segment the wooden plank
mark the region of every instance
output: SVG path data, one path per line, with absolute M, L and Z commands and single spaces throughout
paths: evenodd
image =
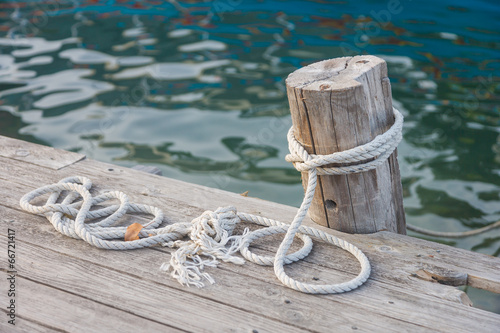
M 46 325 L 42 323 L 37 323 L 21 317 L 16 318 L 16 326 L 9 325 L 6 320 L 0 321 L 0 332 L 33 333 L 42 333 L 65 332 Z M 4 318 L 6 318 L 7 313 L 2 309 L 0 315 Z
M 329 312 L 332 308 L 339 312 L 341 317 L 344 321 L 342 327 L 349 329 L 349 324 L 353 325 L 351 321 L 346 321 L 347 317 L 361 324 L 361 327 L 372 327 L 377 325 L 372 323 L 378 321 L 382 318 L 390 322 L 386 326 L 395 330 L 400 330 L 404 327 L 408 328 L 408 326 L 401 326 L 407 318 L 409 311 L 407 311 L 408 307 L 416 311 L 421 311 L 420 308 L 426 308 L 427 311 L 414 328 L 420 327 L 421 328 L 426 327 L 430 328 L 433 321 L 434 311 L 443 315 L 441 320 L 445 322 L 448 317 L 455 316 L 460 313 L 460 317 L 464 317 L 465 325 L 461 322 L 456 325 L 467 329 L 467 321 L 469 325 L 474 323 L 465 314 L 470 312 L 468 308 L 463 309 L 451 307 L 445 302 L 437 302 L 438 300 L 433 298 L 423 297 L 417 293 L 406 290 L 404 283 L 399 282 L 399 287 L 395 288 L 387 283 L 381 287 L 378 278 L 365 287 L 355 292 L 344 295 L 340 295 L 325 303 L 317 300 L 323 298 L 311 298 L 311 296 L 299 294 L 297 297 L 294 292 L 282 287 L 277 285 L 271 270 L 250 264 L 243 267 L 235 266 L 227 264 L 222 266 L 220 270 L 215 270 L 214 276 L 216 276 L 219 285 L 202 290 L 203 295 L 210 295 L 210 297 L 222 297 L 223 301 L 230 303 L 229 296 L 239 293 L 235 290 L 235 284 L 242 281 L 250 285 L 249 295 L 260 295 L 244 301 L 250 303 L 254 303 L 257 298 L 261 306 L 258 310 L 250 304 L 249 308 L 256 312 L 261 311 L 264 313 L 273 313 L 272 307 L 276 300 L 264 302 L 263 289 L 267 292 L 271 290 L 275 293 L 275 290 L 280 290 L 284 289 L 285 297 L 290 300 L 292 304 L 301 305 L 298 310 L 318 306 L 324 311 Z M 102 174 L 104 170 L 113 169 L 113 172 L 106 173 L 104 177 L 100 178 L 98 182 L 101 189 L 105 188 L 109 185 L 122 184 L 127 184 L 127 189 L 131 188 L 132 191 L 127 190 L 126 192 L 132 192 L 131 198 L 137 201 L 146 199 L 152 204 L 157 204 L 163 207 L 168 206 L 169 214 L 172 214 L 174 220 L 180 219 L 182 215 L 186 215 L 190 218 L 195 216 L 205 208 L 201 207 L 195 207 L 189 204 L 193 202 L 193 191 L 185 188 L 180 188 L 173 185 L 182 183 L 163 178 L 158 184 L 158 178 L 144 178 L 138 179 L 139 175 L 130 170 L 124 169 L 114 166 L 111 169 L 108 165 L 92 161 L 83 161 L 71 167 L 79 170 L 63 170 L 70 174 L 85 172 L 94 175 Z M 248 209 L 240 209 L 250 212 L 253 210 L 269 210 L 269 215 L 265 214 L 266 216 L 281 215 L 281 217 L 293 215 L 295 209 L 285 206 L 283 215 L 276 212 L 276 208 L 283 206 L 269 203 L 257 199 L 247 198 L 221 191 L 214 191 L 204 188 L 203 189 L 211 193 L 203 192 L 212 199 L 214 205 L 220 200 L 233 204 L 237 201 Z M 5 185 L 10 188 L 13 194 L 10 198 L 6 198 L 6 202 L 10 202 L 11 206 L 17 206 L 17 199 L 13 197 L 20 197 L 23 190 L 27 192 L 26 185 L 16 184 L 17 181 L 21 182 L 24 176 L 26 179 L 25 183 L 31 183 L 33 188 L 44 179 L 34 179 L 33 170 L 22 169 L 20 162 L 18 167 L 10 166 L 11 174 L 8 178 L 10 185 Z M 53 232 L 46 234 L 47 238 L 38 240 L 42 243 L 47 244 L 67 244 L 67 249 L 65 246 L 64 253 L 70 253 L 74 250 L 73 255 L 80 255 L 80 251 L 84 253 L 90 252 L 76 246 L 77 241 L 58 235 L 54 235 Z M 388 255 L 394 258 L 392 269 L 399 266 L 398 258 L 403 255 L 398 253 L 399 247 L 392 248 L 390 242 L 384 240 L 381 245 L 376 246 L 371 250 L 375 253 L 379 252 L 382 261 L 387 262 Z M 34 221 L 30 221 L 22 212 L 22 221 L 26 221 L 27 225 L 21 229 L 28 230 L 32 229 L 34 239 L 41 237 L 40 228 L 42 227 L 35 222 L 38 217 L 34 217 Z M 103 262 L 107 258 L 112 263 L 120 267 L 125 264 L 113 256 L 115 252 L 108 252 L 104 254 L 95 262 Z M 476 313 L 473 308 L 471 315 L 481 318 L 486 315 L 486 320 L 481 320 L 489 325 L 493 323 L 498 323 L 498 317 L 487 317 L 491 314 L 483 311 Z M 298 324 L 313 329 L 324 330 L 332 325 L 331 319 L 325 319 L 326 328 L 314 321 L 312 325 L 309 323 Z M 395 295 L 398 304 L 405 311 L 395 314 L 391 313 L 393 307 L 387 302 Z M 66 176 L 66 173 L 54 172 L 52 175 L 45 173 L 42 178 L 46 178 L 47 182 L 55 181 L 59 177 Z M 150 270 L 154 270 L 157 264 L 153 264 L 154 260 L 139 255 L 135 263 L 145 262 L 152 263 Z M 371 235 L 362 237 L 369 243 L 363 243 L 366 248 L 362 247 L 364 251 L 372 249 L 371 239 Z M 319 269 L 318 274 L 324 274 L 320 277 L 335 276 L 335 271 Z M 362 319 L 356 317 L 350 318 L 348 313 L 361 311 L 366 312 Z M 155 183 L 156 191 L 145 190 L 144 185 Z M 351 263 L 350 259 L 346 256 L 346 260 L 341 260 L 340 266 Z M 321 256 L 325 255 L 322 251 L 316 263 L 321 263 L 325 261 Z M 436 249 L 432 249 L 419 247 L 418 250 L 422 251 L 431 250 L 433 254 Z M 389 275 L 391 271 L 389 270 L 385 273 L 380 275 L 380 281 L 385 279 L 384 274 Z M 302 274 L 312 268 L 307 265 L 305 270 L 297 270 Z M 406 283 L 413 285 L 413 281 L 406 276 Z M 393 316 L 398 318 L 393 318 L 397 322 L 391 322 L 387 316 Z M 353 237 L 356 244 L 360 243 L 360 237 Z M 143 277 L 148 270 L 137 273 Z M 198 186 L 192 186 L 191 190 L 203 188 Z M 263 281 L 259 281 L 250 280 L 250 277 L 260 279 Z M 379 267 L 380 262 L 374 262 L 374 267 Z M 217 290 L 217 294 L 212 294 L 210 290 Z M 296 315 L 303 318 L 305 314 L 301 313 Z M 324 318 L 328 318 L 328 314 L 321 314 Z M 443 330 L 447 327 L 441 326 L 436 326 Z M 352 271 L 355 272 L 357 268 L 352 266 Z M 372 260 L 372 253 L 367 253 Z M 347 278 L 344 273 L 340 278 Z M 225 289 L 229 295 L 224 296 Z M 405 241 L 412 238 L 404 237 Z M 147 199 L 143 196 L 147 192 Z M 227 198 L 220 198 L 223 194 Z M 234 272 L 234 275 L 228 274 L 229 272 Z M 183 199 L 179 202 L 179 196 Z M 164 280 L 165 276 L 159 276 Z M 383 330 L 380 326 L 379 331 Z M 23 176 L 18 179 L 17 176 Z M 18 215 L 19 211 L 14 213 Z M 402 305 L 398 303 L 403 301 Z M 281 313 L 277 310 L 275 313 Z M 434 284 L 431 286 L 439 286 Z M 189 290 L 185 292 L 193 292 Z M 417 298 L 418 302 L 414 301 Z M 144 176 L 151 176 L 144 174 Z M 271 286 L 268 285 L 272 282 Z
M 373 56 L 357 56 L 332 59 L 318 62 L 299 69 L 288 76 L 286 83 L 295 135 L 298 140 L 310 154 L 325 155 L 350 149 L 366 143 L 383 133 L 394 123 L 390 86 L 387 76 L 387 67 L 385 61 Z M 383 230 L 406 234 L 406 229 L 402 198 L 402 190 L 396 150 L 391 158 L 374 170 L 357 174 L 330 176 L 319 176 L 320 181 L 309 213 L 313 221 L 337 230 L 352 233 L 371 233 Z M 302 177 L 306 187 L 307 172 L 303 172 Z
M 128 312 L 159 324 L 172 326 L 180 330 L 195 332 L 230 332 L 236 323 L 242 331 L 283 331 L 298 332 L 302 331 L 287 324 L 283 323 L 233 307 L 222 304 L 203 297 L 196 297 L 189 293 L 185 293 L 182 288 L 176 289 L 170 288 L 152 281 L 147 276 L 128 273 L 124 271 L 119 272 L 96 263 L 83 260 L 60 253 L 48 248 L 41 247 L 18 240 L 18 252 L 16 264 L 20 276 L 24 276 L 39 283 L 68 292 L 76 296 L 111 307 L 123 312 Z M 88 321 L 88 331 L 101 331 L 101 327 L 96 323 L 102 320 L 106 320 L 106 313 L 95 313 L 94 321 Z M 20 304 L 19 316 L 27 316 L 25 310 Z M 58 307 L 64 307 L 60 304 L 56 308 L 47 310 L 54 316 Z M 142 329 L 138 322 L 133 326 Z M 21 284 L 19 291 L 23 292 Z M 103 251 L 110 253 L 114 251 Z M 156 251 L 144 250 L 150 252 Z
M 419 320 L 423 321 L 428 320 L 428 316 L 439 322 L 446 323 L 447 313 L 452 311 L 439 311 L 437 316 L 434 301 L 426 300 L 418 300 L 420 297 L 392 290 L 370 285 L 368 293 L 364 293 L 362 297 L 354 295 L 351 293 L 331 298 L 336 302 L 329 304 L 321 304 L 327 301 L 323 299 L 319 300 L 313 297 L 295 292 L 278 285 L 270 288 L 259 285 L 259 281 L 254 280 L 256 276 L 264 280 L 275 281 L 274 277 L 269 269 L 262 270 L 261 266 L 249 265 L 250 268 L 257 270 L 252 272 L 243 278 L 239 276 L 239 281 L 245 281 L 246 285 L 244 293 L 244 297 L 249 299 L 250 302 L 255 302 L 266 303 L 265 299 L 272 295 L 273 306 L 288 304 L 283 300 L 288 300 L 292 305 L 287 306 L 298 311 L 296 315 L 302 318 L 305 316 L 304 309 L 312 309 L 311 304 L 307 304 L 309 300 L 314 304 L 322 305 L 328 313 L 334 308 L 339 316 L 345 316 L 344 311 L 337 311 L 339 300 L 342 304 L 341 309 L 349 313 L 356 313 L 362 310 L 364 320 L 354 317 L 354 323 L 358 323 L 358 327 L 369 327 L 373 330 L 380 325 L 376 331 L 397 331 L 390 319 L 386 318 L 384 313 L 388 313 L 393 304 L 397 304 L 398 310 L 396 314 L 390 314 L 403 322 L 399 324 L 403 324 L 409 312 L 404 307 L 414 303 L 413 307 L 424 307 L 424 310 L 419 310 Z M 106 260 L 113 263 L 117 269 L 129 266 L 132 274 L 148 278 L 154 270 L 154 258 L 144 254 L 139 254 L 134 258 L 129 258 L 137 253 L 133 251 L 120 260 L 124 253 L 115 251 L 106 251 L 96 250 L 102 252 L 102 258 L 94 258 L 102 263 Z M 237 284 L 235 289 L 235 280 L 228 276 L 226 269 L 233 269 L 241 270 L 240 266 L 224 265 L 224 272 L 217 274 L 218 285 L 207 288 L 201 291 L 203 293 L 215 287 L 218 289 L 213 292 L 223 301 L 226 289 L 230 297 L 239 294 L 238 289 L 240 285 L 236 279 Z M 66 254 L 78 254 L 85 251 L 80 249 L 76 240 L 68 239 L 68 249 L 64 249 Z M 383 317 L 383 322 L 377 323 L 372 322 L 374 318 L 371 315 L 371 310 L 374 306 L 379 307 L 381 312 L 378 317 L 379 322 Z M 57 239 L 51 242 L 44 237 L 39 241 L 44 244 L 59 244 Z M 474 314 L 476 318 L 488 323 L 483 317 L 484 311 L 478 314 Z M 331 272 L 325 272 L 324 275 L 315 274 L 321 278 L 331 278 Z M 138 273 L 135 272 L 137 265 L 148 266 Z M 444 327 L 436 326 L 424 326 L 428 329 L 433 328 L 436 332 Z M 47 260 L 53 263 L 60 260 L 49 255 Z M 268 304 L 267 309 L 262 309 L 268 313 L 274 313 L 273 309 Z M 315 322 L 310 319 L 308 320 L 309 328 L 316 326 Z M 325 324 L 334 325 L 335 321 L 331 319 L 326 319 Z M 290 292 L 293 294 L 288 295 L 281 293 L 278 289 L 285 289 L 285 292 Z M 92 254 L 93 250 L 87 250 L 87 257 L 92 258 Z M 67 258 L 77 265 L 81 265 L 78 260 Z M 23 216 L 21 220 L 33 224 L 29 219 Z M 65 274 L 59 273 L 61 279 L 68 280 Z M 46 251 L 38 251 L 45 257 L 47 257 Z M 165 278 L 160 275 L 159 283 L 163 282 Z M 50 280 L 58 281 L 57 277 L 50 277 Z M 309 313 L 307 317 L 317 318 L 317 315 L 313 316 Z M 456 325 L 446 324 L 446 327 L 452 327 Z M 350 308 L 354 304 L 355 310 Z M 58 238 L 53 235 L 48 235 L 54 238 Z M 409 323 L 403 326 L 408 328 Z M 457 327 L 462 324 L 457 322 Z M 33 228 L 33 232 L 36 232 L 36 228 Z M 38 235 L 46 235 L 39 232 Z M 34 269 L 30 266 L 30 272 Z M 85 270 L 89 269 L 84 265 Z M 185 291 L 190 292 L 191 288 Z M 461 331 L 458 327 L 456 331 Z M 371 297 L 372 294 L 377 297 Z M 416 326 L 415 329 L 422 326 Z M 37 258 L 36 262 L 40 262 Z M 302 270 L 301 274 L 305 274 Z M 325 316 L 321 319 L 325 320 Z M 32 234 L 36 237 L 37 234 Z M 399 309 L 403 306 L 402 310 Z M 164 292 L 170 294 L 170 292 Z
M 217 189 L 213 189 L 168 178 L 152 178 L 146 174 L 138 174 L 132 170 L 90 160 L 84 160 L 70 168 L 58 176 L 46 174 L 34 176 L 36 169 L 20 164 L 16 167 L 12 163 L 9 168 L 12 174 L 9 178 L 10 181 L 26 185 L 39 186 L 41 182 L 53 182 L 61 177 L 77 174 L 88 176 L 94 180 L 98 189 L 105 190 L 117 189 L 115 184 L 126 184 L 126 192 L 138 202 L 144 202 L 145 196 L 150 204 L 168 208 L 170 220 L 174 222 L 189 220 L 197 216 L 207 209 L 212 209 L 230 204 L 235 205 L 241 211 L 257 214 L 284 221 L 290 221 L 294 216 L 296 208 L 269 202 L 255 198 L 245 197 Z M 406 275 L 402 275 L 401 280 L 416 273 L 420 268 L 437 266 L 447 269 L 463 272 L 469 274 L 469 285 L 492 291 L 500 290 L 500 277 L 497 273 L 500 269 L 500 259 L 410 237 L 400 237 L 382 232 L 372 235 L 348 235 L 322 228 L 306 219 L 305 224 L 337 235 L 359 246 L 372 259 L 373 255 L 380 258 L 380 264 L 386 265 L 388 273 L 394 267 L 403 267 Z M 0 179 L 5 169 L 0 158 Z M 394 257 L 404 262 L 393 263 Z M 387 261 L 387 256 L 391 256 L 391 261 Z M 6 192 L 6 197 L 12 194 Z M 17 203 L 18 198 L 12 200 Z
M 381 332 L 387 327 L 393 331 L 426 329 L 443 330 L 454 329 L 458 331 L 475 330 L 478 321 L 482 323 L 481 330 L 486 331 L 499 324 L 497 315 L 447 301 L 444 290 L 455 290 L 451 287 L 433 284 L 411 277 L 414 266 L 423 264 L 427 267 L 445 267 L 462 270 L 461 261 L 465 268 L 474 266 L 482 274 L 487 270 L 493 277 L 493 285 L 497 285 L 498 258 L 482 259 L 478 266 L 477 259 L 489 257 L 432 243 L 387 233 L 372 235 L 341 235 L 362 248 L 373 262 L 374 273 L 366 286 L 351 293 L 330 297 L 313 297 L 295 292 L 280 285 L 274 277 L 271 269 L 250 264 L 243 266 L 224 264 L 213 272 L 218 284 L 202 290 L 186 290 L 156 271 L 158 265 L 156 252 L 165 253 L 170 251 L 143 250 L 121 253 L 91 249 L 82 242 L 56 234 L 42 218 L 17 211 L 19 197 L 29 190 L 41 185 L 54 182 L 67 175 L 84 174 L 96 180 L 98 190 L 117 188 L 115 184 L 121 184 L 130 195 L 133 201 L 150 203 L 167 209 L 172 222 L 189 219 L 198 215 L 201 211 L 221 205 L 235 204 L 240 210 L 280 219 L 293 217 L 295 208 L 270 203 L 254 198 L 245 198 L 238 195 L 135 172 L 128 169 L 88 160 L 82 161 L 59 171 L 54 171 L 0 157 L 0 188 L 8 189 L 1 204 L 11 207 L 0 213 L 3 219 L 12 218 L 23 233 L 23 241 L 53 251 L 56 245 L 58 251 L 98 266 L 103 263 L 117 274 L 130 274 L 132 269 L 135 276 L 151 276 L 151 281 L 178 290 L 183 294 L 206 298 L 257 315 L 265 314 L 284 322 L 293 317 L 293 326 L 316 331 L 329 331 L 333 325 L 339 325 L 339 329 L 351 330 L 353 325 Z M 294 266 L 290 272 L 311 279 L 311 273 L 323 280 L 335 278 L 345 280 L 357 272 L 357 267 L 346 254 L 328 247 L 317 246 L 315 252 L 305 263 Z M 234 299 L 234 295 L 242 295 L 240 288 L 242 281 L 247 285 L 243 298 Z M 320 308 L 319 313 L 310 314 L 302 309 Z M 427 291 L 438 287 L 443 287 L 441 294 Z M 441 324 L 455 317 L 461 318 L 448 325 Z M 331 318 L 331 310 L 339 314 L 335 320 Z M 271 248 L 262 245 L 261 250 L 272 252 Z M 411 313 L 422 312 L 418 318 L 413 318 Z M 458 297 L 459 293 L 451 293 L 451 299 Z M 490 265 L 489 269 L 484 268 L 485 263 Z M 397 279 L 391 279 L 391 275 L 396 275 Z M 362 310 L 363 316 L 356 315 Z M 433 288 L 425 288 L 426 283 Z
M 145 179 L 124 168 L 88 160 L 82 162 L 81 167 L 74 166 L 79 170 L 69 170 L 64 176 L 76 173 L 92 177 L 104 173 L 105 177 L 97 182 L 102 190 L 113 189 L 104 185 L 110 181 L 114 184 L 127 184 L 127 192 L 132 195 L 139 192 L 138 201 L 146 195 L 152 204 L 161 205 L 163 201 L 167 199 L 173 220 L 180 221 L 182 216 L 192 219 L 208 208 L 214 209 L 219 206 L 226 205 L 230 202 L 234 204 L 242 211 L 258 214 L 287 221 L 291 220 L 295 212 L 294 208 L 264 201 L 254 198 L 247 198 L 231 193 L 215 189 L 212 189 L 167 178 L 161 179 L 162 186 L 157 185 L 158 179 Z M 385 256 L 400 249 L 406 253 L 410 263 L 425 265 L 442 265 L 446 268 L 455 267 L 457 271 L 461 269 L 470 275 L 476 287 L 480 287 L 478 281 L 483 278 L 486 283 L 492 283 L 498 289 L 500 279 L 495 272 L 499 268 L 498 259 L 488 256 L 413 238 L 404 237 L 403 239 L 382 233 L 366 236 L 362 235 L 355 236 L 342 235 L 345 239 L 354 243 L 377 245 L 376 252 Z M 11 176 L 10 181 L 16 181 L 17 177 L 21 177 L 20 182 L 28 182 L 33 178 L 30 174 L 36 174 L 35 169 L 26 169 L 25 166 L 15 169 L 13 164 L 9 167 L 17 176 Z M 33 186 L 44 180 L 39 175 L 34 180 Z M 47 183 L 51 182 L 53 178 L 46 178 Z M 309 220 L 304 223 L 314 226 Z M 407 274 L 415 273 L 419 268 Z M 0 177 L 4 173 L 0 171 Z M 106 170 L 114 169 L 110 172 Z M 211 204 L 206 202 L 211 200 Z M 383 250 L 388 248 L 393 250 Z
M 79 332 L 86 333 L 92 327 L 102 332 L 131 332 L 138 328 L 142 331 L 149 332 L 186 332 L 183 330 L 179 330 L 169 325 L 159 323 L 153 318 L 144 318 L 134 313 L 134 307 L 125 311 L 90 300 L 59 289 L 55 287 L 38 283 L 22 277 L 18 275 L 17 279 L 19 292 L 17 300 L 20 308 L 22 318 L 17 319 L 16 328 L 25 326 L 25 322 L 42 322 L 47 325 L 53 330 L 58 330 L 68 332 Z M 51 263 L 53 268 L 57 267 L 57 263 Z
M 440 300 L 444 300 L 466 305 L 472 305 L 471 301 L 465 293 L 456 288 L 446 286 L 436 283 L 430 283 L 419 280 L 408 272 L 416 269 L 420 266 L 408 262 L 394 261 L 389 261 L 386 256 L 380 256 L 369 254 L 377 268 L 372 274 L 370 279 L 387 285 L 387 289 L 403 290 L 424 295 L 435 297 Z M 320 281 L 324 282 L 332 280 L 332 270 L 336 272 L 340 271 L 351 274 L 347 278 L 353 278 L 359 270 L 359 266 L 353 262 L 351 257 L 341 250 L 324 243 L 319 242 L 315 244 L 314 251 L 298 265 L 300 269 L 294 268 L 295 271 L 299 271 L 305 276 L 301 276 L 292 271 L 292 275 L 310 281 Z M 270 244 L 277 244 L 278 239 L 273 240 L 268 238 L 271 243 L 263 242 L 256 244 L 255 249 L 264 249 L 266 253 L 271 253 L 277 249 Z M 400 265 L 396 270 L 395 265 Z
M 58 170 L 81 160 L 85 158 L 85 155 L 66 151 L 45 146 L 32 144 L 24 141 L 6 137 L 4 136 L 0 136 L 0 156 L 1 156 L 53 169 Z
M 168 309 L 175 313 L 161 315 L 168 323 L 191 327 L 192 323 L 183 325 L 182 321 L 191 321 L 194 315 L 182 314 L 183 309 L 202 313 L 202 318 L 196 321 L 200 325 L 214 325 L 205 316 L 215 313 L 231 321 L 218 322 L 216 327 L 209 326 L 213 332 L 217 327 L 223 331 L 229 324 L 238 327 L 244 332 L 255 330 L 261 332 L 294 331 L 330 332 L 332 325 L 341 330 L 350 330 L 352 326 L 369 328 L 374 331 L 398 332 L 411 326 L 415 330 L 421 329 L 422 325 L 408 323 L 387 314 L 387 309 L 372 306 L 363 310 L 363 316 L 359 318 L 360 305 L 366 301 L 366 297 L 354 304 L 348 299 L 315 297 L 297 292 L 281 285 L 272 274 L 272 269 L 255 265 L 237 266 L 223 263 L 220 269 L 209 270 L 218 283 L 201 289 L 183 287 L 158 270 L 159 263 L 168 259 L 168 249 L 145 249 L 130 251 L 109 251 L 92 248 L 80 241 L 56 234 L 49 225 L 35 225 L 41 218 L 0 206 L 1 216 L 9 221 L 13 228 L 23 232 L 16 232 L 18 246 L 27 252 L 21 256 L 19 270 L 31 279 L 66 290 L 72 289 L 72 293 L 121 309 L 133 307 L 137 313 L 144 317 L 157 315 L 168 304 Z M 164 294 L 168 301 L 162 299 L 160 304 L 152 299 Z M 312 310 L 317 304 L 321 305 L 321 311 Z M 258 271 L 244 274 L 250 267 Z M 335 309 L 336 317 L 331 317 L 331 309 Z M 130 292 L 121 293 L 126 288 L 131 288 Z M 63 253 L 55 252 L 55 248 Z
M 352 278 L 359 271 L 359 265 L 345 252 L 337 248 L 324 244 L 318 243 L 312 256 L 305 260 L 308 262 L 310 258 L 313 265 L 318 264 L 336 270 L 340 280 Z M 438 285 L 429 285 L 418 280 L 408 286 L 408 288 L 417 291 L 425 290 L 426 294 L 459 302 L 462 301 L 463 293 L 457 289 Z M 376 274 L 372 274 L 372 278 L 377 278 L 380 273 L 380 280 L 386 283 L 394 282 L 395 286 L 399 284 L 403 281 L 407 280 L 410 273 L 403 269 L 398 270 L 394 272 L 392 262 L 387 263 L 385 251 L 379 254 L 380 264 Z M 276 245 L 279 241 L 279 235 L 272 238 L 266 238 L 266 241 L 261 244 L 257 243 L 257 248 L 264 248 L 268 255 L 272 255 L 276 250 Z M 16 200 L 17 194 L 25 185 L 10 184 L 11 189 L 10 193 L 14 193 L 13 197 L 7 195 L 3 204 L 9 204 L 15 208 L 17 205 Z M 168 211 L 171 216 L 179 216 L 179 218 L 175 217 L 176 222 L 181 218 L 182 212 L 177 212 L 176 206 Z M 403 267 L 418 270 L 419 266 L 415 266 L 414 263 L 404 263 Z M 154 198 L 152 204 L 160 205 Z M 34 234 L 41 226 L 34 227 Z M 141 218 L 133 216 L 134 221 Z M 42 224 L 47 224 L 42 220 Z M 397 263 L 400 267 L 402 263 Z M 270 277 L 274 280 L 274 275 Z M 55 237 L 60 238 L 57 234 Z M 273 243 L 274 246 L 268 245 Z M 49 237 L 46 241 L 50 241 Z M 332 275 L 332 271 L 328 274 Z

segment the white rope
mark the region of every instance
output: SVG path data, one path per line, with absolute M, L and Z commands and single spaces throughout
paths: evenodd
M 395 122 L 388 131 L 366 144 L 349 150 L 328 155 L 309 155 L 293 135 L 293 127 L 288 134 L 290 154 L 285 159 L 292 162 L 298 171 L 308 171 L 308 184 L 303 201 L 295 217 L 290 225 L 278 221 L 255 215 L 237 212 L 234 207 L 221 207 L 214 211 L 207 211 L 189 223 L 176 223 L 159 228 L 163 221 L 163 212 L 159 208 L 146 205 L 130 203 L 126 195 L 120 191 L 107 192 L 94 197 L 89 193 L 93 183 L 87 178 L 78 176 L 66 178 L 55 184 L 44 186 L 28 193 L 20 199 L 21 208 L 31 213 L 45 215 L 57 231 L 67 236 L 83 240 L 95 247 L 116 250 L 127 250 L 151 246 L 159 244 L 177 249 L 171 256 L 170 262 L 162 264 L 161 269 L 167 271 L 183 285 L 204 287 L 204 280 L 214 284 L 212 277 L 203 271 L 205 267 L 216 267 L 219 260 L 236 264 L 244 264 L 244 259 L 235 255 L 238 251 L 246 260 L 262 265 L 273 265 L 276 276 L 286 286 L 306 293 L 321 294 L 341 293 L 355 289 L 364 283 L 369 277 L 371 269 L 368 259 L 357 247 L 341 239 L 317 229 L 301 225 L 313 199 L 317 182 L 317 175 L 345 174 L 362 172 L 373 169 L 385 161 L 394 150 L 401 139 L 403 116 L 394 108 Z M 361 265 L 360 273 L 349 281 L 337 284 L 320 285 L 304 283 L 293 279 L 285 273 L 284 265 L 303 259 L 309 254 L 312 248 L 312 241 L 309 236 L 315 237 L 349 252 L 355 256 Z M 128 227 L 116 226 L 122 216 L 128 213 L 143 213 L 155 216 L 150 222 L 144 225 L 137 240 L 127 241 L 122 240 Z M 279 233 L 286 234 L 274 257 L 256 255 L 248 249 L 251 243 L 258 238 Z M 234 228 L 241 220 L 268 227 L 251 232 L 247 229 L 240 235 L 233 235 Z M 287 254 L 295 236 L 302 240 L 304 246 L 295 253 Z M 30 204 L 35 199 L 47 193 L 51 193 L 46 203 L 40 206 Z M 103 208 L 95 206 L 109 200 L 118 200 L 120 204 L 107 206 Z M 325 165 L 355 163 L 355 165 L 325 167 Z
M 409 224 L 407 224 L 407 229 L 415 232 L 429 236 L 435 237 L 456 238 L 462 238 L 470 236 L 477 235 L 496 228 L 500 228 L 500 220 L 485 226 L 477 229 L 459 232 L 445 232 L 435 231 L 423 228 Z
M 308 154 L 301 144 L 294 138 L 293 127 L 289 130 L 287 138 L 288 138 L 290 154 L 286 156 L 286 160 L 293 163 L 295 168 L 299 171 L 308 171 L 316 168 L 318 175 L 336 175 L 358 173 L 374 169 L 383 163 L 392 153 L 402 139 L 403 116 L 398 110 L 394 109 L 395 123 L 385 132 L 366 144 L 347 150 L 327 155 L 320 155 Z M 332 164 L 346 164 L 349 163 L 356 163 L 355 165 L 323 167 L 321 166 Z

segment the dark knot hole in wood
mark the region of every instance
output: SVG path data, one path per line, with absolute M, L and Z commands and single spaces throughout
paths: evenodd
M 328 199 L 325 202 L 325 207 L 329 210 L 331 210 L 336 209 L 337 205 L 335 201 Z

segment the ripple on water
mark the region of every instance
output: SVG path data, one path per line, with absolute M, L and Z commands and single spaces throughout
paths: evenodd
M 36 76 L 36 71 L 19 70 L 26 67 L 35 66 L 45 65 L 49 64 L 53 62 L 53 58 L 49 56 L 40 56 L 32 58 L 24 62 L 15 62 L 15 58 L 10 55 L 0 55 L 0 82 L 11 81 L 16 81 L 22 79 L 28 79 Z
M 52 74 L 39 76 L 27 82 L 26 86 L 5 90 L 0 93 L 0 97 L 29 92 L 35 97 L 43 96 L 32 103 L 35 108 L 48 109 L 76 103 L 88 100 L 100 94 L 114 89 L 114 85 L 110 83 L 96 80 L 86 79 L 84 77 L 93 75 L 94 71 L 90 69 L 71 69 Z
M 65 59 L 69 59 L 72 63 L 80 65 L 84 64 L 88 65 L 105 64 L 107 70 L 113 70 L 117 69 L 121 66 L 129 67 L 146 65 L 154 62 L 154 58 L 147 56 L 123 56 L 125 57 L 112 56 L 99 51 L 82 49 L 68 49 L 59 53 L 59 57 Z
M 63 45 L 73 43 L 78 43 L 80 39 L 71 37 L 60 40 L 55 40 L 49 41 L 43 38 L 35 37 L 29 38 L 18 38 L 14 39 L 8 38 L 0 38 L 0 46 L 9 46 L 17 49 L 11 51 L 11 55 L 15 57 L 29 57 L 34 56 L 40 54 L 54 52 L 60 50 Z
M 211 51 L 222 51 L 227 49 L 227 45 L 224 43 L 219 41 L 211 40 L 205 40 L 199 42 L 187 44 L 180 45 L 178 48 L 179 51 L 184 52 L 194 52 L 206 50 Z
M 230 60 L 212 60 L 214 61 L 209 61 L 193 63 L 182 63 L 178 62 L 164 63 L 158 63 L 137 68 L 126 69 L 115 74 L 110 75 L 110 78 L 117 80 L 133 79 L 143 77 L 149 77 L 160 80 L 174 80 L 195 79 L 199 77 L 204 70 L 218 67 L 230 64 Z

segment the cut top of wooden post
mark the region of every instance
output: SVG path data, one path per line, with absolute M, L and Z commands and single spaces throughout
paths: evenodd
M 295 136 L 302 144 L 308 153 L 323 155 L 346 150 L 367 143 L 380 134 L 384 133 L 394 122 L 390 82 L 387 76 L 387 66 L 384 60 L 374 56 L 357 56 L 331 59 L 315 63 L 297 70 L 288 76 L 286 83 Z M 362 173 L 337 176 L 320 176 L 315 196 L 309 212 L 310 216 L 316 223 L 349 233 L 369 233 L 384 230 L 405 234 L 406 226 L 402 198 L 402 190 L 396 150 L 386 162 L 374 170 Z M 302 177 L 304 189 L 307 185 L 307 175 L 303 172 Z

